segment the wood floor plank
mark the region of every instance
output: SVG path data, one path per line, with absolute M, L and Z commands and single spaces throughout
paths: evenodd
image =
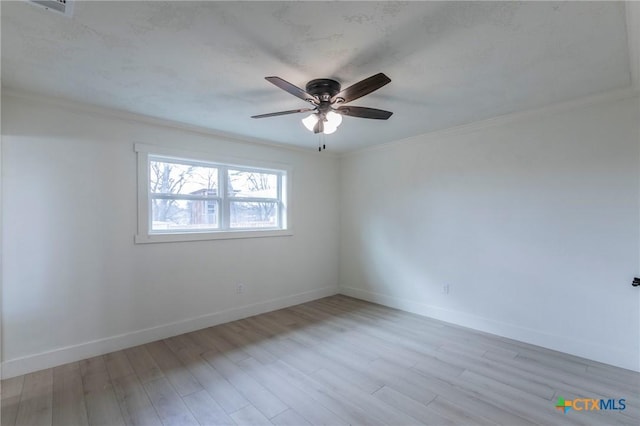
M 587 376 L 587 372 L 566 371 L 551 365 L 546 365 L 542 363 L 533 363 L 524 358 L 517 357 L 513 359 L 499 359 L 503 365 L 517 369 L 539 377 L 544 381 L 558 381 L 577 389 L 581 389 L 585 396 L 589 394 L 604 397 L 608 395 L 616 394 L 620 391 L 616 386 L 606 383 L 600 380 L 590 380 Z M 482 357 L 486 357 L 490 354 L 486 354 Z
M 457 377 L 466 369 L 435 357 L 425 356 L 412 367 L 413 368 L 426 374 L 433 374 L 437 377 Z
M 288 338 L 281 339 L 272 339 L 264 344 L 277 355 L 278 360 L 282 360 L 294 366 L 301 371 L 310 374 L 323 367 L 326 360 L 310 347 L 301 344 Z
M 269 419 L 284 411 L 290 407 L 285 404 L 271 392 L 250 376 L 237 365 L 225 356 L 216 356 L 214 357 L 208 357 L 207 361 L 235 387 L 251 404 Z
M 28 425 L 33 426 L 52 425 L 52 419 L 53 369 L 47 369 L 25 375 L 16 421 L 16 425 Z
M 286 337 L 276 337 L 272 338 L 266 338 L 261 341 L 261 345 L 278 360 L 284 360 L 302 371 L 306 373 L 311 373 L 322 367 L 323 361 L 307 347 L 291 340 Z M 241 359 L 234 362 L 243 361 Z
M 640 400 L 640 378 L 634 375 L 632 371 L 624 369 L 614 369 L 609 366 L 590 366 L 587 367 L 587 372 L 585 376 L 588 380 L 596 381 L 609 387 L 616 388 L 633 398 Z
M 270 421 L 275 425 L 282 426 L 299 426 L 312 425 L 307 421 L 299 414 L 292 409 L 288 409 L 275 417 Z
M 357 311 L 353 313 L 346 313 L 339 316 L 339 320 L 347 326 L 351 324 L 359 334 L 372 337 L 391 346 L 394 350 L 403 350 L 409 355 L 413 357 L 408 360 L 415 362 L 416 354 L 429 354 L 439 348 L 446 341 L 441 338 L 435 338 L 430 333 L 417 329 L 398 324 L 393 321 L 368 321 L 366 316 L 362 316 L 362 311 Z M 319 308 L 333 315 L 337 315 L 344 310 L 329 309 L 326 306 Z
M 391 338 L 384 333 L 382 339 L 380 333 L 370 334 L 369 328 L 365 327 L 361 328 L 364 332 L 356 332 L 349 330 L 353 325 L 343 319 L 338 319 L 332 318 L 332 314 L 320 311 L 315 311 L 315 308 L 308 308 L 310 312 L 315 312 L 319 315 L 326 315 L 325 321 L 331 323 L 342 324 L 347 330 L 345 333 L 350 341 L 362 347 L 366 347 L 372 352 L 383 358 L 399 363 L 407 367 L 413 366 L 421 359 L 421 355 L 411 350 L 395 345 L 390 340 Z
M 151 356 L 144 345 L 138 346 L 126 349 L 125 353 L 131 365 L 142 384 L 162 377 L 164 376 L 160 368 Z
M 271 318 L 266 316 L 258 318 L 253 317 L 243 320 L 254 330 L 255 334 L 267 339 L 267 342 L 271 342 L 276 339 L 280 340 L 287 339 L 293 340 L 300 344 L 310 346 L 318 344 L 321 339 L 318 339 L 317 336 L 310 336 L 304 333 L 299 333 L 296 329 L 292 329 L 288 326 L 283 325 Z
M 262 346 L 261 342 L 265 337 L 251 330 L 245 330 L 238 332 L 233 331 L 229 328 L 220 327 L 219 330 L 222 336 L 236 345 L 241 348 L 249 355 L 253 358 L 265 364 L 274 362 L 277 358 Z
M 157 341 L 145 345 L 148 351 L 162 371 L 164 375 L 175 389 L 180 396 L 185 396 L 203 389 L 201 385 L 183 365 L 171 350 L 167 346 L 164 341 Z
M 430 403 L 438 394 L 432 391 L 421 382 L 407 374 L 410 370 L 400 366 L 394 365 L 382 359 L 381 359 L 359 368 L 359 371 L 366 371 L 375 380 L 413 399 L 426 405 Z
M 234 362 L 237 362 L 250 357 L 250 355 L 240 347 L 234 344 L 223 337 L 216 326 L 201 330 L 201 335 L 212 344 L 217 351 L 223 353 Z
M 344 302 L 330 302 L 323 300 L 318 303 L 317 308 L 323 310 L 341 318 L 346 321 L 350 322 L 356 327 L 364 329 L 370 329 L 374 334 L 382 330 L 386 333 L 388 338 L 395 339 L 395 336 L 414 340 L 426 345 L 434 344 L 438 346 L 442 343 L 441 340 L 449 341 L 451 337 L 449 334 L 446 339 L 442 339 L 434 330 L 429 323 L 420 322 L 416 323 L 415 318 L 405 314 L 401 319 L 393 314 L 393 309 L 383 313 L 378 312 L 370 305 L 359 305 L 355 309 L 344 304 Z M 415 323 L 415 327 L 409 327 L 407 326 Z
M 372 394 L 384 386 L 384 382 L 378 378 L 365 372 L 367 364 L 363 364 L 361 369 L 355 369 L 352 367 L 335 362 L 332 365 L 329 359 L 327 365 L 323 368 L 345 380 L 365 393 L 368 394 Z
M 273 425 L 261 412 L 251 405 L 246 407 L 231 414 L 231 416 L 236 424 L 239 426 L 260 426 Z
M 164 426 L 195 426 L 199 424 L 185 404 L 180 396 L 166 378 L 161 378 L 147 383 L 143 385 Z
M 556 391 L 549 381 L 542 380 L 537 376 L 521 370 L 512 368 L 508 366 L 504 363 L 486 359 L 484 356 L 480 358 L 451 353 L 444 350 L 434 356 L 436 360 L 443 362 L 461 369 L 475 372 L 498 380 L 517 389 L 521 390 L 548 400 L 552 399 Z M 422 374 L 443 378 L 442 369 L 429 368 L 420 363 L 413 367 Z M 459 374 L 455 376 L 450 375 L 445 378 L 451 378 L 459 376 Z
M 299 317 L 295 315 L 286 308 L 280 310 L 267 313 L 266 317 L 274 319 L 279 323 L 286 327 L 294 327 L 300 325 Z
M 327 387 L 313 378 L 301 372 L 295 368 L 282 361 L 279 361 L 270 365 L 274 369 L 286 380 L 300 388 L 305 390 L 306 393 L 318 403 L 351 424 L 374 425 L 384 425 L 384 423 L 370 414 L 355 405 L 340 395 L 333 392 Z
M 565 359 L 557 357 L 552 354 L 543 353 L 539 351 L 528 351 L 520 350 L 516 358 L 534 365 L 538 364 L 558 369 L 567 372 L 585 373 L 587 370 L 587 365 L 579 361 L 575 360 Z
M 245 407 L 249 405 L 249 401 L 207 361 L 207 358 L 225 356 L 217 351 L 207 352 L 201 356 L 187 349 L 183 349 L 176 354 L 189 371 L 217 403 L 229 414 Z
M 106 365 L 103 356 L 96 356 L 79 361 L 80 370 L 83 377 L 96 373 L 106 372 Z
M 593 363 L 592 365 L 588 365 L 587 370 L 588 373 L 599 379 L 614 380 L 620 383 L 627 385 L 627 387 L 636 389 L 637 391 L 640 380 L 637 374 L 630 370 L 614 367 L 599 363 Z
M 348 336 L 344 336 L 341 338 L 335 338 L 331 340 L 316 344 L 316 348 L 324 354 L 326 354 L 342 364 L 367 364 L 370 362 L 379 358 L 378 354 L 374 353 L 366 347 L 359 346 L 350 342 Z
M 2 397 L 0 409 L 0 425 L 14 426 L 16 421 L 17 414 L 25 376 L 24 375 L 2 380 L 0 385 L 2 394 Z
M 197 342 L 189 337 L 186 333 L 182 335 L 174 336 L 170 338 L 164 340 L 165 344 L 170 348 L 172 352 L 176 353 L 185 350 L 199 355 L 210 350 L 206 347 L 201 345 Z
M 367 393 L 362 392 L 355 386 L 327 370 L 322 369 L 313 374 L 314 378 L 327 386 L 332 390 L 385 424 L 410 425 L 415 423 L 415 419 L 400 411 L 385 402 L 378 399 Z
M 300 316 L 301 320 L 299 324 L 299 329 L 290 335 L 291 339 L 307 345 L 335 350 L 343 353 L 347 353 L 349 359 L 359 358 L 359 362 L 369 362 L 379 357 L 367 348 L 353 343 L 339 332 L 336 328 L 321 322 L 315 322 L 308 319 L 298 311 L 292 311 L 293 313 Z
M 414 366 L 412 368 L 427 376 L 433 376 L 447 380 L 447 379 L 459 376 L 463 371 L 469 369 L 474 370 L 485 371 L 489 369 L 499 372 L 504 368 L 500 362 L 479 356 L 478 352 L 456 350 L 452 352 L 450 347 L 446 345 L 433 352 L 426 356 Z M 546 388 L 545 392 L 549 400 L 552 397 L 548 395 L 551 389 Z
M 524 419 L 528 419 L 537 424 L 550 424 L 557 420 L 557 413 L 552 402 L 539 398 L 510 386 L 489 378 L 470 371 L 465 371 L 460 377 L 453 382 L 456 386 L 463 387 L 476 398 L 498 406 L 502 406 L 506 410 Z M 579 424 L 579 422 L 573 422 L 574 418 L 565 418 L 562 423 L 571 424 Z
M 270 365 L 264 365 L 253 359 L 249 358 L 240 362 L 239 365 L 253 377 L 264 386 L 270 390 L 282 401 L 287 405 L 299 413 L 310 423 L 316 425 L 324 425 L 345 426 L 349 424 L 334 413 L 317 402 L 309 395 L 303 387 L 297 387 L 285 378 L 279 375 L 277 371 Z
M 157 413 L 139 379 L 135 374 L 117 377 L 111 381 L 115 392 L 116 398 L 119 404 L 124 420 L 127 425 L 153 426 L 162 425 Z
M 198 422 L 202 425 L 217 425 L 221 426 L 226 425 L 235 425 L 235 422 L 227 414 L 224 410 L 210 395 L 205 389 L 187 396 L 183 398 L 186 405 L 191 411 Z
M 110 377 L 112 380 L 115 379 L 133 374 L 135 374 L 124 351 L 117 351 L 104 355 L 105 364 Z
M 80 363 L 84 393 L 88 419 L 90 425 L 125 425 L 120 409 L 102 356 L 85 360 Z
M 440 396 L 439 396 L 428 405 L 430 409 L 440 416 L 448 419 L 455 424 L 460 425 L 497 425 L 502 423 L 487 418 L 479 414 L 472 409 L 468 409 L 462 402 L 462 404 L 457 401 L 452 402 Z M 507 425 L 512 424 L 510 423 L 503 423 Z M 513 423 L 515 425 L 519 425 L 519 423 Z
M 79 363 L 75 362 L 57 367 L 53 369 L 53 388 L 52 423 L 54 426 L 83 425 L 88 425 L 88 417 L 87 413 L 81 372 Z
M 285 338 L 290 331 L 290 327 L 284 325 L 265 314 L 259 316 L 246 318 L 242 320 L 249 328 L 267 337 L 278 337 Z
M 505 410 L 499 405 L 495 405 L 467 393 L 463 387 L 457 387 L 452 383 L 436 378 L 424 376 L 410 372 L 416 370 L 406 369 L 385 360 L 381 360 L 371 363 L 371 370 L 387 378 L 390 387 L 403 394 L 418 401 L 431 406 L 432 401 L 438 397 L 443 397 L 450 401 L 455 401 L 461 406 L 473 411 L 478 420 L 482 422 L 525 425 L 534 423 Z M 423 394 L 427 395 L 426 399 Z
M 428 406 L 421 403 L 402 394 L 387 386 L 384 386 L 373 394 L 373 395 L 388 404 L 403 412 L 424 424 L 453 425 L 454 422 L 446 418 L 439 415 Z
M 215 341 L 211 339 L 208 335 L 207 329 L 203 329 L 195 331 L 183 335 L 187 338 L 192 341 L 199 347 L 203 348 L 203 352 L 217 352 L 219 351 L 215 344 Z

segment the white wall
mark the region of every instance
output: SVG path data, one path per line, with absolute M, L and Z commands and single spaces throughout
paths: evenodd
M 2 347 L 3 373 L 5 377 L 117 349 L 335 293 L 338 279 L 338 161 L 335 156 L 317 153 L 312 146 L 308 152 L 233 142 L 202 134 L 102 115 L 19 97 L 5 96 L 2 100 L 2 180 L 3 230 Z M 137 142 L 219 154 L 224 156 L 285 163 L 293 168 L 293 192 L 290 202 L 293 210 L 294 236 L 285 237 L 137 245 L 132 242 L 136 231 L 136 157 L 132 146 Z M 235 295 L 235 284 L 241 282 L 246 285 L 246 295 Z
M 639 103 L 637 97 L 565 109 L 554 109 L 494 125 L 419 137 L 381 148 L 349 154 L 341 160 L 341 247 L 340 292 L 463 325 L 635 370 L 640 370 L 639 292 L 629 284 L 638 271 L 640 211 L 639 206 Z M 448 296 L 441 291 L 444 284 L 451 286 Z

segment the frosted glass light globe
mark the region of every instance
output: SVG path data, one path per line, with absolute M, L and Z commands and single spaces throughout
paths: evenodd
M 331 126 L 330 123 L 325 123 L 323 131 L 324 134 L 330 134 L 334 133 L 337 129 L 337 126 Z
M 326 114 L 327 124 L 328 124 L 332 127 L 336 127 L 337 128 L 342 122 L 342 115 L 337 113 L 333 111 L 331 111 Z
M 301 120 L 303 124 L 309 131 L 313 131 L 315 126 L 318 121 L 318 118 L 316 114 L 312 114 Z

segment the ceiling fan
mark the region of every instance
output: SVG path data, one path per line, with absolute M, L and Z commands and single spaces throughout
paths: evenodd
M 364 96 L 380 88 L 389 83 L 391 79 L 381 72 L 341 90 L 340 82 L 330 79 L 315 79 L 308 82 L 304 90 L 278 77 L 273 76 L 265 77 L 266 80 L 289 93 L 313 105 L 313 108 L 304 108 L 252 116 L 251 118 L 264 118 L 297 113 L 312 112 L 309 116 L 301 120 L 306 128 L 315 133 L 332 134 L 342 122 L 342 115 L 363 118 L 386 120 L 394 113 L 388 111 L 371 108 L 354 106 L 343 105 Z

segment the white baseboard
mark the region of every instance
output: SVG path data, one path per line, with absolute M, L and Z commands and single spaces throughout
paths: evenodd
M 345 295 L 443 321 L 476 330 L 558 351 L 631 370 L 640 372 L 640 368 L 637 349 L 635 354 L 621 349 L 573 339 L 565 335 L 557 335 L 545 333 L 540 331 L 481 317 L 458 311 L 450 310 L 418 302 L 351 287 L 340 287 L 339 293 Z
M 283 308 L 337 294 L 337 287 L 327 287 L 319 289 L 212 313 L 171 323 L 96 340 L 56 349 L 41 353 L 4 361 L 1 365 L 1 375 L 2 379 L 8 378 L 100 355 L 193 331 Z

